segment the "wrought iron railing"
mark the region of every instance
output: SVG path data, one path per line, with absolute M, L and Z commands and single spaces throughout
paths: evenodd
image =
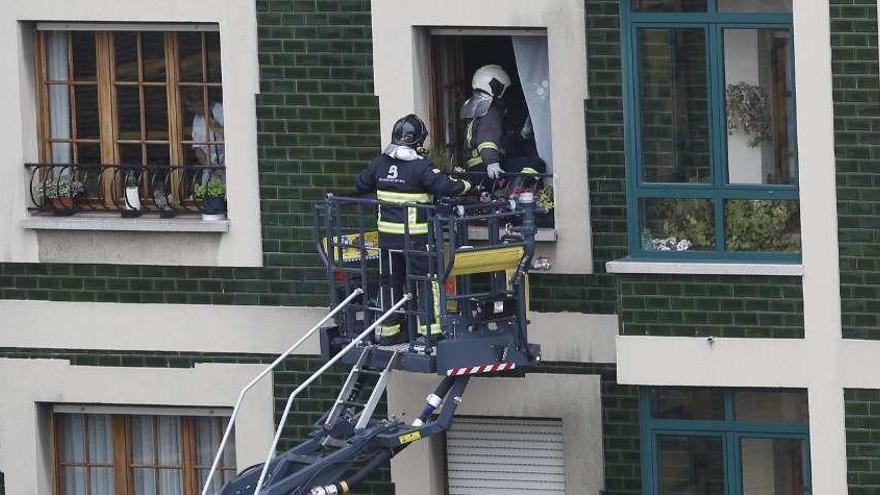
M 203 201 L 196 198 L 198 187 L 218 179 L 225 186 L 225 168 L 204 166 L 72 164 L 30 163 L 25 165 L 30 172 L 28 209 L 32 211 L 51 211 L 61 214 L 83 211 L 121 211 L 156 212 L 170 216 L 180 213 L 194 213 L 202 211 Z

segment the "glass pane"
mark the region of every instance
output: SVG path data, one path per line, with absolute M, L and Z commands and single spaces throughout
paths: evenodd
M 221 79 L 220 36 L 218 32 L 210 32 L 205 34 L 206 49 L 207 55 L 208 82 L 220 83 Z
M 156 473 L 154 469 L 135 468 L 131 470 L 133 474 L 132 481 L 133 488 L 136 495 L 156 495 Z
M 223 466 L 234 468 L 236 467 L 235 450 L 236 452 L 234 429 L 227 442 L 227 445 L 225 449 L 222 462 Z M 220 427 L 220 431 L 224 432 L 228 425 L 229 418 L 222 418 Z M 219 439 L 217 445 L 219 448 Z M 232 474 L 234 476 L 234 471 Z
M 184 141 L 204 141 L 204 123 L 205 93 L 202 87 L 181 87 L 180 92 L 180 98 L 183 108 L 183 112 L 181 112 L 181 125 L 183 130 L 182 137 Z
M 60 425 L 62 434 L 62 449 L 61 462 L 66 463 L 86 463 L 85 440 L 85 432 L 84 415 L 80 414 L 59 414 L 55 418 L 60 421 Z
M 90 491 L 91 495 L 107 494 L 108 495 L 114 493 L 114 477 L 115 475 L 113 467 L 109 467 L 105 468 L 91 468 L 89 473 L 90 479 Z
M 138 81 L 138 62 L 137 33 L 133 32 L 113 32 L 113 43 L 116 59 L 115 76 L 115 80 L 120 81 Z
M 799 252 L 801 248 L 801 235 L 799 201 L 795 200 L 727 200 L 725 204 L 726 249 L 730 251 L 785 252 Z
M 794 126 L 794 84 L 792 71 L 790 31 L 784 30 L 755 29 L 729 29 L 724 31 L 727 124 L 728 128 L 728 182 L 736 184 L 797 184 L 796 136 Z
M 51 155 L 52 153 L 51 161 L 54 163 L 72 163 L 72 145 L 65 143 L 52 143 L 51 148 Z
M 707 199 L 648 198 L 640 200 L 641 216 L 641 242 L 643 250 L 652 251 L 703 251 L 715 249 L 714 209 L 712 201 Z
M 148 140 L 168 140 L 168 118 L 166 90 L 165 87 L 145 87 L 144 90 L 146 131 Z
M 180 80 L 186 82 L 203 82 L 202 41 L 201 34 L 192 32 L 177 32 L 178 40 L 178 53 L 180 68 Z
M 804 441 L 795 439 L 758 439 L 746 438 L 741 440 L 742 458 L 742 483 L 743 495 L 801 495 L 805 493 L 804 486 L 804 471 L 803 458 Z
M 725 495 L 723 452 L 723 443 L 721 437 L 667 436 L 663 435 L 658 437 L 658 455 L 660 495 Z
M 136 165 L 144 164 L 144 160 L 142 156 L 142 149 L 140 144 L 119 144 L 119 163 L 122 164 L 138 164 Z
M 221 480 L 221 476 L 215 475 L 212 480 L 211 485 L 211 490 L 209 490 L 209 493 L 218 493 L 223 488 L 223 484 Z M 204 488 L 207 477 L 209 470 L 205 469 L 206 470 L 198 470 L 199 486 L 199 492 Z
M 83 164 L 101 164 L 100 152 L 99 144 L 77 144 L 78 163 Z
M 640 29 L 638 33 L 639 53 L 638 57 L 640 110 L 642 180 L 649 182 L 704 183 L 710 180 L 710 147 L 705 34 L 702 28 L 679 29 Z
M 153 144 L 147 146 L 147 163 L 153 165 L 168 165 L 170 162 L 170 154 L 169 145 L 163 144 L 151 145 Z
M 79 80 L 88 80 L 92 81 L 96 80 L 96 49 L 94 33 L 85 31 L 71 31 L 73 53 L 74 71 L 74 79 Z
M 737 390 L 734 394 L 736 419 L 743 421 L 778 422 L 785 422 L 808 423 L 808 400 L 806 391 L 771 391 L 749 390 Z
M 154 418 L 149 416 L 133 416 L 131 419 L 131 450 L 133 463 L 142 465 L 155 463 L 155 458 L 154 435 L 153 431 L 154 425 Z
M 113 454 L 111 418 L 109 415 L 87 415 L 89 442 L 89 461 L 93 464 L 108 464 L 112 463 Z
M 183 495 L 183 488 L 181 472 L 178 470 L 161 469 L 159 472 L 159 495 Z
M 77 139 L 99 139 L 99 124 L 98 99 L 97 86 L 90 86 L 79 85 L 74 88 L 76 101 L 76 133 Z
M 47 78 L 51 81 L 65 81 L 69 79 L 68 36 L 70 32 L 64 31 L 50 31 L 43 34 L 47 47 Z
M 723 392 L 719 389 L 688 389 L 666 388 L 653 388 L 651 392 L 651 401 L 652 417 L 659 419 L 715 420 L 724 420 L 724 405 Z
M 218 430 L 217 419 L 210 417 L 195 417 L 196 435 L 196 464 L 202 466 L 210 466 L 219 445 L 221 438 Z
M 49 105 L 50 115 L 50 136 L 54 139 L 71 139 L 71 128 L 70 123 L 71 117 L 69 85 L 64 84 L 53 84 L 48 86 Z
M 86 495 L 87 491 L 86 489 L 85 468 L 83 467 L 63 467 L 64 495 Z
M 705 12 L 707 9 L 707 0 L 633 0 L 633 11 L 663 12 Z
M 792 0 L 719 0 L 718 9 L 722 12 L 777 13 L 788 13 L 792 12 Z
M 140 92 L 138 87 L 134 86 L 117 86 L 118 139 L 123 140 L 141 140 Z
M 165 52 L 165 34 L 161 32 L 141 32 L 142 54 L 142 58 L 144 77 L 144 81 L 166 81 Z
M 164 466 L 176 466 L 181 464 L 180 429 L 180 418 L 173 416 L 159 416 L 157 419 L 159 450 L 159 455 L 158 464 Z

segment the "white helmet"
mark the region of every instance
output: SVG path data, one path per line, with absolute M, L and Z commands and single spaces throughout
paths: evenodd
M 507 72 L 500 66 L 492 64 L 484 66 L 478 69 L 474 74 L 472 81 L 472 88 L 481 90 L 494 97 L 499 98 L 503 97 L 504 93 L 511 85 L 511 79 Z

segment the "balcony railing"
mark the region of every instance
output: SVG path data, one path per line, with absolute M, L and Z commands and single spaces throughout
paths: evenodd
M 203 210 L 203 202 L 196 198 L 198 187 L 218 178 L 225 188 L 225 168 L 202 166 L 70 164 L 30 163 L 25 165 L 30 172 L 28 210 L 33 211 L 49 211 L 59 214 L 71 214 L 79 211 L 158 212 L 162 216 L 173 216 L 179 213 L 196 213 Z

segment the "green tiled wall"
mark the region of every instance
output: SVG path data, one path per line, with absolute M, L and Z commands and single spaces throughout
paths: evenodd
M 849 495 L 875 495 L 880 494 L 880 432 L 880 390 L 846 389 L 844 392 L 848 491 Z

